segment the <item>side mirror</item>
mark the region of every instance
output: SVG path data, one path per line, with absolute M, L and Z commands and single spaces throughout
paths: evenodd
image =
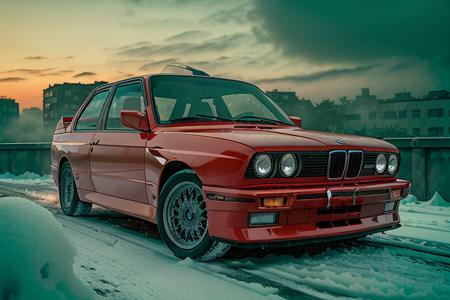
M 137 111 L 126 110 L 122 110 L 120 113 L 120 120 L 123 125 L 129 128 L 136 129 L 142 131 L 149 131 L 149 128 L 148 121 L 145 114 L 142 113 Z
M 302 127 L 302 119 L 300 117 L 294 116 L 289 116 L 289 118 L 295 125 L 296 126 L 300 128 Z

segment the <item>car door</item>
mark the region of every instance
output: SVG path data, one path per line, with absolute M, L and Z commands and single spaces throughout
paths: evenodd
M 90 98 L 81 110 L 79 117 L 75 117 L 75 122 L 73 132 L 65 136 L 63 146 L 67 148 L 65 152 L 69 154 L 69 158 L 76 182 L 77 188 L 93 192 L 94 188 L 90 175 L 89 158 L 91 151 L 91 142 L 100 123 L 101 114 L 109 93 L 110 89 L 109 87 L 95 92 Z
M 90 161 L 91 175 L 96 192 L 136 202 L 147 203 L 145 180 L 145 148 L 147 133 L 125 127 L 120 121 L 120 110 L 135 110 L 145 113 L 145 105 L 143 89 L 143 84 L 140 80 L 120 84 L 115 87 L 113 94 L 105 110 L 101 128 L 96 133 L 93 139 L 92 151 L 90 157 Z

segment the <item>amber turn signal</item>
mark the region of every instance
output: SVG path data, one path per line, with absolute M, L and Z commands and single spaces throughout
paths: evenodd
M 392 190 L 392 196 L 393 200 L 396 200 L 402 197 L 402 190 L 400 189 L 396 189 Z
M 280 207 L 285 206 L 286 202 L 286 199 L 283 197 L 268 197 L 262 199 L 262 205 L 265 207 Z

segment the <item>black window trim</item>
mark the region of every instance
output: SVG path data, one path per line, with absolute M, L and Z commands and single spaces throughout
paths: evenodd
M 95 96 L 103 92 L 107 92 L 108 94 L 103 104 L 101 111 L 100 110 L 99 120 L 101 120 L 103 112 L 105 105 L 108 101 L 111 96 L 111 91 L 113 87 L 113 86 L 109 85 L 107 86 L 103 86 L 97 90 L 94 90 L 84 103 L 76 116 L 76 120 L 74 121 L 73 130 L 73 131 L 90 132 L 97 131 L 101 122 L 97 121 L 97 127 L 94 129 L 81 129 L 77 128 L 78 123 L 79 119 L 89 104 Z
M 111 89 L 110 94 L 102 110 L 101 115 L 101 120 L 97 129 L 98 132 L 109 132 L 138 133 L 141 131 L 129 128 L 127 129 L 124 128 L 120 129 L 106 129 L 106 123 L 109 110 L 113 99 L 117 89 L 119 87 L 140 83 L 141 85 L 142 96 L 144 100 L 144 106 L 147 107 L 148 103 L 145 90 L 145 82 L 143 78 L 132 78 L 127 80 L 126 80 L 113 84 Z M 143 113 L 147 116 L 146 112 Z

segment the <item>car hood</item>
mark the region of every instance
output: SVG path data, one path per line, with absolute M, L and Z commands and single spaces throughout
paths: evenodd
M 199 126 L 190 126 L 190 128 L 186 127 L 182 130 L 173 130 L 176 131 L 182 131 L 186 134 L 205 136 L 232 141 L 247 145 L 258 151 L 263 151 L 272 150 L 277 151 L 297 149 L 325 150 L 338 149 L 356 149 L 370 151 L 397 151 L 397 149 L 391 144 L 381 140 L 366 137 L 343 134 L 305 130 L 297 127 L 276 127 L 272 128 L 268 127 L 230 126 L 231 127 Z

